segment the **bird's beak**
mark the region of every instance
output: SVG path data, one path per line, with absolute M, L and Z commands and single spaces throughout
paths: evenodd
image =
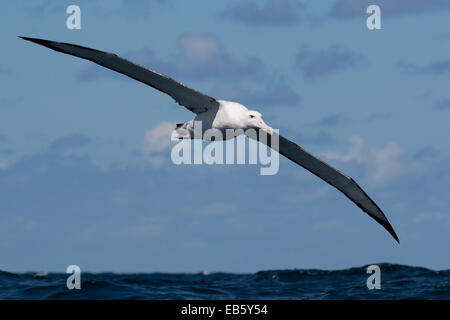
M 273 128 L 269 126 L 264 122 L 262 118 L 261 118 L 258 124 L 259 128 L 265 131 L 271 135 L 273 134 Z

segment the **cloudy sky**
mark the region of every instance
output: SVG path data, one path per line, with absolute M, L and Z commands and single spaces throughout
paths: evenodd
M 445 253 L 450 239 L 450 94 L 448 88 L 450 73 L 450 2 L 446 0 L 373 0 L 295 1 L 291 0 L 207 1 L 156 0 L 116 1 L 1 1 L 0 116 L 0 271 L 63 271 L 73 263 L 88 271 L 142 272 L 163 271 L 167 272 L 220 271 L 247 272 L 278 268 L 344 268 L 380 262 L 402 263 L 440 269 L 450 268 L 450 256 Z M 82 60 L 64 55 L 19 39 L 18 34 L 74 43 L 116 53 L 176 79 L 216 98 L 236 100 L 263 113 L 266 122 L 297 143 L 352 176 L 384 210 L 402 242 L 399 246 L 383 228 L 340 193 L 287 159 L 281 159 L 278 175 L 260 177 L 258 165 L 174 165 L 170 159 L 170 132 L 174 123 L 191 120 L 193 115 L 169 97 L 149 87 Z M 381 6 L 382 30 L 366 29 L 366 9 L 371 3 Z M 81 6 L 81 30 L 66 29 L 66 7 L 72 3 Z

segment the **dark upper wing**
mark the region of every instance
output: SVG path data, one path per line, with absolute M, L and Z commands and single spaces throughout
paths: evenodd
M 54 50 L 89 60 L 104 67 L 121 73 L 146 84 L 171 96 L 177 103 L 186 107 L 193 112 L 198 114 L 207 111 L 209 107 L 217 105 L 216 99 L 188 87 L 178 82 L 171 78 L 145 68 L 111 53 L 101 51 L 77 45 L 27 37 L 19 37 L 21 38 L 44 46 Z
M 354 180 L 309 153 L 296 144 L 274 132 L 272 135 L 267 135 L 267 140 L 260 136 L 259 141 L 266 144 L 281 154 L 309 171 L 336 188 L 343 193 L 359 207 L 365 212 L 379 223 L 399 242 L 399 240 L 393 228 L 382 211 L 377 205 Z M 271 141 L 276 141 L 277 136 L 279 140 L 278 146 Z

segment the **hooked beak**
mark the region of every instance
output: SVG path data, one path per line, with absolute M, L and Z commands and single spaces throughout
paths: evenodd
M 264 122 L 262 118 L 261 118 L 259 122 L 258 121 L 258 125 L 260 129 L 265 131 L 271 135 L 273 134 L 273 128 L 269 126 Z

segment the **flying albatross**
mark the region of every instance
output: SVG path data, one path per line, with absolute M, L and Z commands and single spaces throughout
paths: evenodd
M 339 190 L 371 217 L 379 223 L 399 242 L 397 235 L 383 212 L 378 206 L 353 179 L 312 155 L 293 142 L 279 135 L 263 121 L 261 113 L 250 110 L 238 103 L 216 99 L 186 86 L 171 78 L 133 63 L 114 54 L 72 44 L 26 37 L 19 37 L 57 51 L 85 59 L 112 70 L 116 71 L 150 86 L 169 95 L 180 105 L 184 106 L 197 115 L 194 120 L 178 126 L 185 129 L 182 138 L 192 138 L 193 128 L 193 121 L 202 121 L 202 130 L 215 129 L 222 131 L 226 129 L 261 129 L 268 133 L 266 139 L 259 139 L 260 135 L 255 138 L 264 143 L 290 160 L 301 166 Z M 271 141 L 275 137 L 279 143 L 272 145 Z

